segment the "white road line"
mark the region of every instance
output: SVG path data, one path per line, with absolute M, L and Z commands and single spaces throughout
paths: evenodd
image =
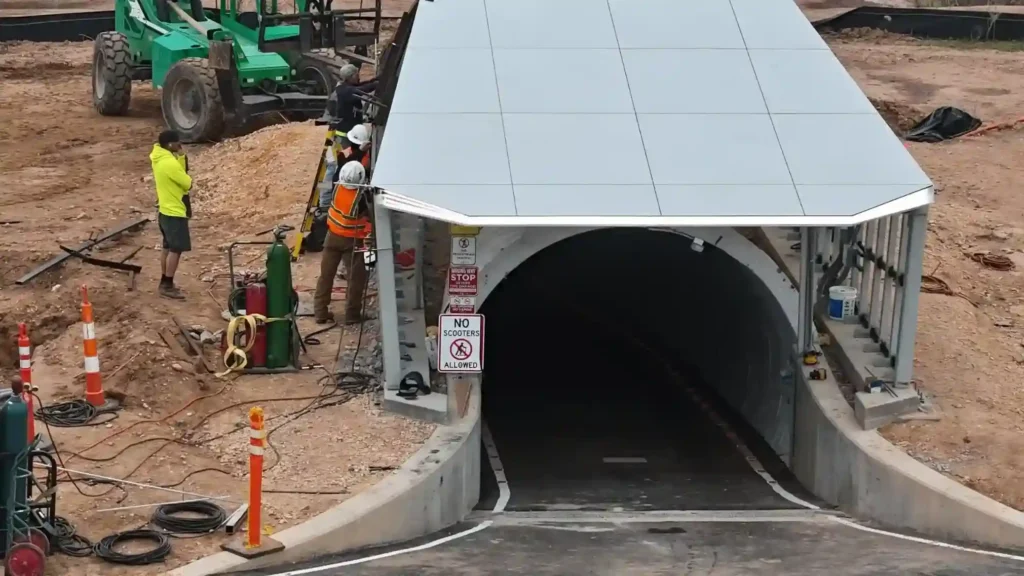
M 510 499 L 510 490 L 501 460 L 489 429 L 485 421 L 481 421 L 481 431 L 483 444 L 489 459 L 490 464 L 497 481 L 499 492 L 499 497 L 491 513 L 500 513 L 504 511 Z
M 817 505 L 807 502 L 791 493 L 783 487 L 774 479 L 744 442 L 732 429 L 726 421 L 716 412 L 712 406 L 699 395 L 697 391 L 682 378 L 679 379 L 685 391 L 699 407 L 726 436 L 738 450 L 755 473 L 759 475 L 778 495 L 792 503 L 811 510 L 820 510 Z
M 374 561 L 388 558 L 404 554 L 422 551 L 462 538 L 483 530 L 491 526 L 492 521 L 486 521 L 474 527 L 418 546 L 388 552 L 357 559 L 303 569 L 273 574 L 268 576 L 300 576 Z
M 923 538 L 906 535 L 888 531 L 867 527 L 849 519 L 838 517 L 831 517 L 832 520 L 849 527 L 874 534 L 886 536 L 917 543 L 929 545 L 959 551 L 972 553 L 999 558 L 1024 562 L 1024 556 L 1021 556 L 998 552 L 972 548 L 957 545 Z

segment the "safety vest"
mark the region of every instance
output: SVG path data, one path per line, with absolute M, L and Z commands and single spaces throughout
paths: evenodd
M 356 238 L 365 238 L 369 236 L 371 229 L 371 225 L 368 219 L 364 217 L 357 217 L 358 203 L 361 192 L 357 189 L 350 189 L 340 184 L 336 186 L 332 203 L 328 210 L 327 219 L 328 230 L 338 236 Z

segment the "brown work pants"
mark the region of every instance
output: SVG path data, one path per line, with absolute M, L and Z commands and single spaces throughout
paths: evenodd
M 366 270 L 362 254 L 354 252 L 357 240 L 353 238 L 340 236 L 328 231 L 325 239 L 321 257 L 321 269 L 314 296 L 313 305 L 314 317 L 318 319 L 326 318 L 328 314 L 335 277 L 342 260 L 348 265 L 345 316 L 346 320 L 358 319 L 362 308 L 362 302 L 366 279 Z

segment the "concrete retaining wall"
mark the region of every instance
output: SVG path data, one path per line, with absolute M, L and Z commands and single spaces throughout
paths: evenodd
M 397 542 L 426 535 L 461 521 L 478 502 L 480 483 L 480 380 L 473 378 L 464 417 L 449 426 L 439 426 L 426 444 L 397 471 L 368 490 L 305 522 L 272 536 L 287 547 L 284 551 L 247 562 L 234 554 L 223 552 L 202 559 L 171 572 L 170 576 L 200 576 L 280 565 L 371 546 Z
M 909 530 L 942 540 L 974 543 L 1008 549 L 1024 549 L 1024 514 L 999 503 L 944 476 L 914 459 L 872 430 L 863 430 L 856 421 L 853 408 L 847 403 L 834 380 L 810 381 L 803 370 L 797 384 L 795 433 L 791 467 L 798 479 L 815 494 L 855 516 L 876 521 L 891 528 Z

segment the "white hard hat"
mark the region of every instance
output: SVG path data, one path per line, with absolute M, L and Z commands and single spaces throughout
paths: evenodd
M 370 142 L 370 134 L 369 130 L 365 124 L 358 124 L 347 132 L 346 136 L 348 140 L 357 146 L 361 146 Z
M 366 176 L 365 170 L 362 164 L 357 161 L 349 161 L 341 167 L 339 175 L 339 183 L 343 185 L 359 185 L 364 183 Z M 354 188 L 357 186 L 345 186 L 348 188 Z

